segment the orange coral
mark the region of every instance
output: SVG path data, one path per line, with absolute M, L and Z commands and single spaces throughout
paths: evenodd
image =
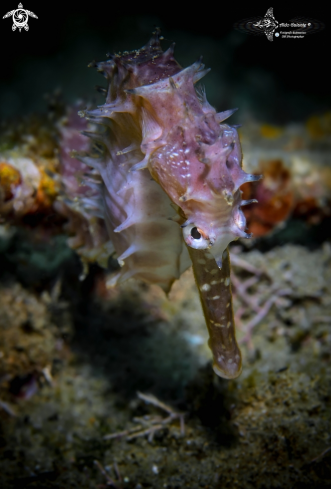
M 41 178 L 36 197 L 36 205 L 39 211 L 42 210 L 49 209 L 52 205 L 54 201 L 59 193 L 59 184 L 56 180 L 46 173 L 46 171 L 41 167 L 40 172 Z
M 0 196 L 5 202 L 13 197 L 13 187 L 18 186 L 21 182 L 21 175 L 19 171 L 13 166 L 6 162 L 0 162 Z

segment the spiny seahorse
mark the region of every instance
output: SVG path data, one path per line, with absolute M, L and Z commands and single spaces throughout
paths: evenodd
M 217 375 L 228 379 L 237 377 L 241 372 L 241 354 L 236 340 L 232 306 L 228 244 L 233 240 L 251 237 L 245 232 L 246 220 L 241 208 L 252 201 L 242 201 L 240 187 L 243 183 L 259 180 L 260 176 L 245 173 L 242 168 L 242 155 L 237 129 L 224 123 L 234 110 L 219 113 L 208 103 L 204 89 L 196 84 L 208 71 L 200 60 L 184 70 L 174 58 L 174 44 L 164 53 L 161 48 L 158 28 L 148 43 L 140 49 L 110 56 L 106 62 L 92 63 L 107 78 L 106 103 L 93 110 L 84 111 L 80 114 L 99 126 L 98 130 L 86 133 L 94 142 L 94 152 L 89 155 L 77 155 L 81 160 L 91 166 L 100 177 L 105 219 L 109 235 L 114 245 L 121 268 L 112 279 L 112 285 L 134 276 L 159 285 L 168 293 L 172 284 L 192 262 L 195 277 L 209 333 L 209 343 L 213 356 L 213 368 Z M 176 215 L 169 219 L 170 206 L 176 211 Z

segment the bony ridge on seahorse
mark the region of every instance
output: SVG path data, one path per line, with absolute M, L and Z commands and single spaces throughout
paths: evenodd
M 236 341 L 232 305 L 228 244 L 233 240 L 251 237 L 245 232 L 246 222 L 241 207 L 251 201 L 242 201 L 240 187 L 243 183 L 259 180 L 260 176 L 245 173 L 242 168 L 242 154 L 237 130 L 223 122 L 234 113 L 234 109 L 219 113 L 208 103 L 204 89 L 195 85 L 209 70 L 204 69 L 201 59 L 186 69 L 182 69 L 173 56 L 174 44 L 164 53 L 160 47 L 158 28 L 150 40 L 142 49 L 113 56 L 107 61 L 95 64 L 107 79 L 106 103 L 95 110 L 82 113 L 89 120 L 102 126 L 102 130 L 88 135 L 96 141 L 97 154 L 79 157 L 100 174 L 103 183 L 102 188 L 105 220 L 122 268 L 111 283 L 118 283 L 133 275 L 159 285 L 168 293 L 173 282 L 189 266 L 188 253 L 191 260 L 209 333 L 209 343 L 213 356 L 213 367 L 216 374 L 225 378 L 236 378 L 241 372 L 241 354 Z M 169 221 L 169 204 L 177 211 L 177 215 Z

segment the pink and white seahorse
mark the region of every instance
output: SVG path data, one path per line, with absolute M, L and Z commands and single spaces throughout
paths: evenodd
M 81 115 L 99 126 L 99 130 L 88 134 L 95 143 L 92 154 L 78 156 L 101 176 L 105 222 L 122 268 L 112 279 L 113 284 L 120 283 L 130 277 L 137 277 L 159 285 L 168 293 L 173 283 L 192 262 L 210 338 L 209 343 L 213 356 L 213 368 L 217 375 L 228 379 L 237 377 L 241 372 L 241 354 L 236 341 L 232 305 L 228 244 L 233 240 L 251 237 L 245 232 L 246 222 L 241 207 L 249 202 L 241 199 L 240 187 L 243 183 L 259 180 L 260 176 L 245 173 L 242 168 L 242 154 L 237 130 L 223 122 L 235 111 L 217 112 L 207 101 L 204 90 L 195 84 L 208 72 L 200 60 L 184 70 L 173 57 L 174 44 L 164 53 L 161 48 L 158 28 L 150 41 L 140 49 L 112 56 L 107 61 L 94 64 L 108 81 L 105 104 L 92 111 L 83 111 Z M 177 213 L 169 220 L 170 205 Z

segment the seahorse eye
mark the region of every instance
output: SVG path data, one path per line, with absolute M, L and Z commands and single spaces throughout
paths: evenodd
M 212 240 L 204 230 L 196 225 L 194 222 L 189 225 L 183 227 L 183 236 L 186 243 L 189 246 L 196 249 L 207 249 L 211 247 L 213 243 Z
M 201 234 L 198 230 L 197 227 L 193 227 L 191 230 L 191 235 L 194 239 L 199 240 L 201 238 Z

